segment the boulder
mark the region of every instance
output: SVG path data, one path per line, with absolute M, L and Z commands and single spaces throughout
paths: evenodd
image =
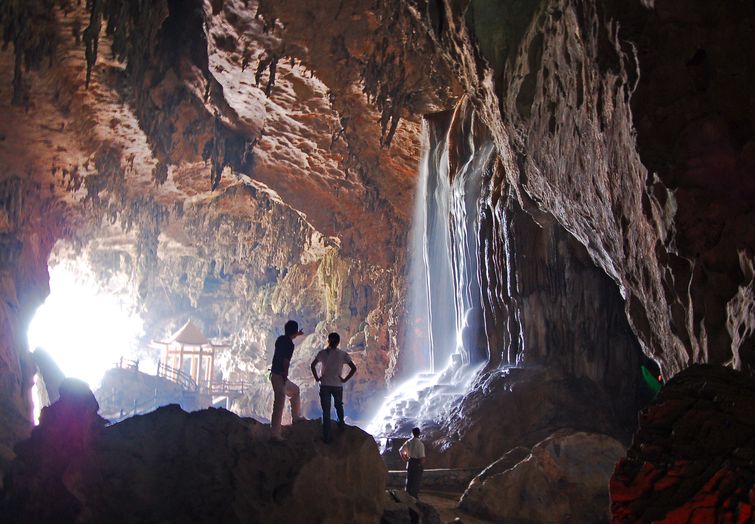
M 377 522 L 382 514 L 386 472 L 373 438 L 356 427 L 348 427 L 328 446 L 321 441 L 321 424 L 317 421 L 306 421 L 284 428 L 285 442 L 271 442 L 269 427 L 251 419 L 243 419 L 223 409 L 211 409 L 189 413 L 172 404 L 142 416 L 134 417 L 109 427 L 86 431 L 87 440 L 77 453 L 66 455 L 59 450 L 70 445 L 69 437 L 58 431 L 56 423 L 44 419 L 30 439 L 19 444 L 13 468 L 7 479 L 8 487 L 0 504 L 0 513 L 19 523 L 109 522 L 192 523 L 243 523 L 266 522 L 308 523 Z M 46 436 L 56 434 L 60 440 L 56 448 L 46 447 Z M 58 459 L 55 469 L 48 465 Z M 58 402 L 49 409 L 58 409 Z
M 608 483 L 615 464 L 625 451 L 620 442 L 606 435 L 564 430 L 556 433 L 534 446 L 525 458 L 517 462 L 516 458 L 522 457 L 521 448 L 517 448 L 493 464 L 472 481 L 460 501 L 460 508 L 472 514 L 498 522 L 519 523 L 559 523 L 563 522 L 598 523 L 607 521 L 609 508 Z
M 620 461 L 610 482 L 613 523 L 646 522 L 755 522 L 755 379 L 735 370 L 718 366 L 696 365 L 681 372 L 666 384 L 653 404 L 640 414 L 640 425 L 625 458 Z
M 621 440 L 627 439 L 632 432 L 617 424 L 608 393 L 595 382 L 585 377 L 575 377 L 552 368 L 527 367 L 503 369 L 488 373 L 473 382 L 469 390 L 444 419 L 440 428 L 423 428 L 424 439 L 428 444 L 428 457 L 432 467 L 478 467 L 480 471 L 517 446 L 531 447 L 563 428 L 610 435 Z

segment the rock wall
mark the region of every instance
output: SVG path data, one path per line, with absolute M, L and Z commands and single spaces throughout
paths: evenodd
M 524 448 L 517 448 L 488 467 L 472 481 L 460 500 L 460 507 L 472 514 L 498 522 L 528 522 L 559 523 L 571 520 L 587 523 L 605 523 L 609 517 L 608 481 L 616 462 L 625 450 L 621 443 L 605 435 L 577 432 L 562 431 L 551 436 L 535 445 L 531 451 Z
M 420 409 L 418 413 L 430 413 L 430 418 L 420 422 L 437 453 L 431 460 L 450 467 L 485 466 L 516 445 L 530 446 L 565 426 L 606 433 L 626 440 L 636 422 L 636 413 L 641 403 L 641 349 L 624 315 L 624 305 L 613 281 L 593 265 L 587 252 L 555 219 L 526 200 L 526 211 L 504 177 L 500 164 L 494 160 L 489 168 L 481 170 L 479 194 L 456 194 L 454 189 L 435 195 L 450 199 L 450 237 L 454 239 L 453 274 L 455 294 L 472 296 L 457 303 L 457 333 L 461 333 L 463 362 L 483 365 L 478 373 L 465 385 L 458 400 L 445 409 Z M 434 118 L 428 125 L 447 126 L 434 131 L 432 136 L 447 137 L 447 172 L 450 179 L 465 176 L 473 154 L 487 138 L 471 104 L 464 100 L 450 118 Z M 448 376 L 441 379 L 437 395 L 420 393 L 420 403 L 439 403 L 452 378 Z M 472 198 L 473 206 L 455 206 L 457 199 Z M 404 427 L 403 421 L 394 427 L 398 437 Z M 481 314 L 480 322 L 469 321 L 473 314 Z M 447 374 L 462 372 L 452 368 Z M 525 369 L 506 369 L 514 365 Z M 479 218 L 470 222 L 469 215 Z M 474 242 L 464 240 L 472 235 Z
M 40 305 L 49 291 L 46 259 L 57 236 L 63 232 L 61 211 L 54 200 L 46 196 L 37 185 L 16 177 L 0 181 L 0 471 L 13 456 L 12 444 L 29 433 L 31 426 L 32 403 L 30 393 L 36 366 L 27 346 L 26 331 L 35 309 Z
M 711 266 L 691 240 L 700 225 L 701 216 L 686 222 L 676 200 L 690 184 L 682 178 L 655 177 L 657 162 L 645 161 L 642 144 L 657 143 L 652 137 L 664 128 L 653 124 L 672 112 L 679 126 L 697 129 L 697 116 L 668 102 L 660 112 L 644 112 L 643 100 L 663 101 L 651 94 L 654 86 L 667 90 L 667 101 L 677 100 L 694 82 L 694 74 L 682 76 L 679 82 L 665 83 L 649 55 L 656 51 L 644 29 L 680 18 L 686 21 L 679 28 L 691 46 L 705 19 L 714 26 L 705 36 L 723 57 L 734 43 L 717 30 L 731 20 L 742 38 L 752 37 L 738 20 L 752 20 L 752 6 L 692 8 L 690 13 L 679 3 L 653 9 L 649 4 L 631 3 L 634 19 L 610 2 L 531 2 L 485 11 L 481 3 L 465 4 L 466 11 L 447 1 L 439 9 L 440 23 L 426 13 L 414 13 L 449 63 L 457 64 L 457 73 L 496 142 L 505 177 L 522 203 L 530 198 L 539 209 L 550 214 L 586 248 L 592 260 L 615 280 L 625 301 L 627 316 L 645 351 L 663 364 L 665 374 L 673 374 L 694 361 L 705 361 L 710 357 L 709 340 L 718 340 L 715 360 L 747 368 L 741 348 L 750 346 L 746 299 L 751 289 L 752 227 L 741 227 L 752 208 L 740 204 L 742 195 L 749 195 L 749 182 L 736 182 L 740 194 L 717 197 L 712 209 L 728 209 L 718 222 L 722 231 L 731 231 L 731 241 L 712 242 L 718 258 L 730 260 L 728 285 L 720 286 L 700 268 Z M 726 90 L 749 92 L 738 77 L 730 85 L 726 79 L 739 68 L 723 59 L 715 63 L 716 80 L 710 89 L 697 90 L 690 96 L 706 116 L 731 97 L 721 95 Z M 732 116 L 723 128 L 741 130 L 739 141 L 726 141 L 732 162 L 719 168 L 708 163 L 710 173 L 747 173 L 751 117 L 746 110 L 736 122 Z M 700 147 L 716 150 L 719 133 L 695 133 Z M 679 42 L 679 35 L 669 41 L 663 60 L 679 62 L 671 42 Z M 638 153 L 634 123 L 638 115 L 648 123 L 641 128 Z M 634 94 L 646 86 L 648 90 L 635 104 Z M 638 51 L 637 38 L 645 37 L 644 51 Z M 500 30 L 491 31 L 492 19 L 502 23 Z M 665 132 L 665 141 L 679 135 Z M 655 147 L 656 155 L 665 155 L 663 148 Z M 704 216 L 714 221 L 714 210 Z

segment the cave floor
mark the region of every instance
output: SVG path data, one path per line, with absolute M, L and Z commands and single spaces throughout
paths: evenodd
M 486 520 L 471 516 L 457 507 L 459 499 L 461 498 L 462 493 L 438 491 L 426 491 L 424 490 L 420 492 L 420 500 L 425 503 L 433 506 L 439 513 L 441 523 L 448 523 L 457 522 L 465 524 L 491 524 L 493 521 Z

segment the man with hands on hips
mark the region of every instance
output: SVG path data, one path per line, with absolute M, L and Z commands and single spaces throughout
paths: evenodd
M 340 337 L 336 332 L 328 334 L 328 346 L 317 354 L 311 365 L 311 371 L 316 382 L 320 382 L 320 397 L 323 414 L 323 439 L 328 444 L 331 440 L 330 432 L 331 410 L 331 396 L 333 399 L 338 419 L 338 426 L 342 431 L 345 427 L 343 405 L 343 384 L 352 378 L 357 369 L 348 353 L 339 349 Z M 347 376 L 342 377 L 343 365 L 350 367 Z M 316 367 L 319 362 L 321 366 L 319 377 Z

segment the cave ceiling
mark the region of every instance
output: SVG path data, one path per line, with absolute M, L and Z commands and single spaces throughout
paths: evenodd
M 94 13 L 75 3 L 52 2 L 51 24 L 55 27 L 56 45 L 44 67 L 22 70 L 20 83 L 14 88 L 14 46 L 7 46 L 2 55 L 3 112 L 12 117 L 2 119 L 2 154 L 6 173 L 32 174 L 39 185 L 75 210 L 95 208 L 109 218 L 127 223 L 138 218 L 124 208 L 145 206 L 164 214 L 213 199 L 239 185 L 273 194 L 276 200 L 301 212 L 316 231 L 345 247 L 350 253 L 385 266 L 392 257 L 396 231 L 403 231 L 411 213 L 413 184 L 419 153 L 419 124 L 417 118 L 392 107 L 387 127 L 381 130 L 381 116 L 358 69 L 349 66 L 348 61 L 366 61 L 375 50 L 365 47 L 377 18 L 365 10 L 353 15 L 346 6 L 342 17 L 354 33 L 343 33 L 341 56 L 315 49 L 322 57 L 310 64 L 285 48 L 301 50 L 282 41 L 280 23 L 264 21 L 255 2 L 228 1 L 217 4 L 159 2 L 131 11 L 117 3 L 95 2 L 100 15 L 105 11 L 90 74 L 87 70 L 86 34 Z M 222 198 L 222 209 L 229 214 L 244 215 L 244 198 Z M 444 104 L 450 105 L 449 93 L 441 93 Z

